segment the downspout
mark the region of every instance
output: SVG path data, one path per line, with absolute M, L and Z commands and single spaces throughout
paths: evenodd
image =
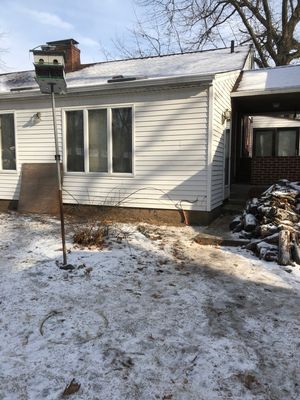
M 209 86 L 208 91 L 208 113 L 207 146 L 207 193 L 207 198 L 206 211 L 210 212 L 211 210 L 211 202 L 212 182 L 212 164 L 213 158 L 212 149 L 213 127 L 213 115 L 214 111 L 213 107 L 214 93 L 214 89 L 213 84 L 212 82 Z

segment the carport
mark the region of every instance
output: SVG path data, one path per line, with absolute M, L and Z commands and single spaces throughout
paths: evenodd
M 232 93 L 232 124 L 231 147 L 231 184 L 241 184 L 266 186 L 279 179 L 300 180 L 300 159 L 299 155 L 300 121 L 300 65 L 287 66 L 245 71 L 241 75 Z M 257 116 L 263 117 L 264 125 L 260 126 L 253 123 Z M 268 125 L 268 120 L 279 121 L 278 126 Z

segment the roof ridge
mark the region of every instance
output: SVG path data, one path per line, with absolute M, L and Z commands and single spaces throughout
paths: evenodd
M 25 70 L 21 71 L 16 71 L 8 72 L 0 73 L 0 76 L 8 75 L 17 74 L 23 73 L 34 72 L 34 70 Z
M 224 47 L 222 48 L 216 48 L 201 50 L 187 51 L 185 52 L 173 53 L 158 55 L 151 55 L 143 57 L 137 57 L 127 58 L 112 60 L 99 61 L 99 62 L 92 63 L 92 65 L 107 64 L 108 63 L 121 62 L 135 60 L 142 60 L 168 57 L 175 56 L 182 56 L 188 54 L 194 54 L 224 50 L 231 49 L 231 47 Z M 250 49 L 250 45 L 239 45 L 234 48 L 240 47 L 246 48 Z
M 198 54 L 211 52 L 215 52 L 225 50 L 230 50 L 231 47 L 224 47 L 222 48 L 216 48 L 200 50 L 189 51 L 177 53 L 173 53 L 158 55 L 151 55 L 143 57 L 136 57 L 120 59 L 112 60 L 108 60 L 81 64 L 80 70 L 97 65 L 122 62 L 142 60 L 153 59 L 160 59 L 175 56 L 182 56 L 190 54 Z M 16 71 L 6 72 L 0 73 L 0 76 L 30 72 L 34 72 L 34 70 L 25 70 L 21 71 Z M 250 51 L 250 45 L 238 45 L 234 48 L 248 48 Z M 77 71 L 71 71 L 76 73 Z

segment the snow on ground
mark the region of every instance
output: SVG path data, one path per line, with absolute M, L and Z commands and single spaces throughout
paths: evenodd
M 65 388 L 74 379 L 81 385 L 80 390 L 67 397 L 72 399 L 147 400 L 179 400 L 252 399 L 295 400 L 300 398 L 299 376 L 300 370 L 300 318 L 300 267 L 292 267 L 287 271 L 272 263 L 264 263 L 255 259 L 245 250 L 200 246 L 192 241 L 196 231 L 190 227 L 154 227 L 146 224 L 142 230 L 133 225 L 115 225 L 110 228 L 110 238 L 104 250 L 75 248 L 69 239 L 69 261 L 78 267 L 70 273 L 59 269 L 55 262 L 61 258 L 58 220 L 41 217 L 0 214 L 1 231 L 0 236 L 0 399 L 5 400 L 60 399 Z

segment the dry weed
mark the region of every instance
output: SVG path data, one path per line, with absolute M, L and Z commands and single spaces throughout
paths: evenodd
M 108 225 L 104 225 L 98 222 L 92 222 L 87 225 L 77 227 L 73 236 L 73 242 L 81 246 L 89 247 L 94 246 L 99 248 L 103 248 L 105 241 L 108 236 Z

